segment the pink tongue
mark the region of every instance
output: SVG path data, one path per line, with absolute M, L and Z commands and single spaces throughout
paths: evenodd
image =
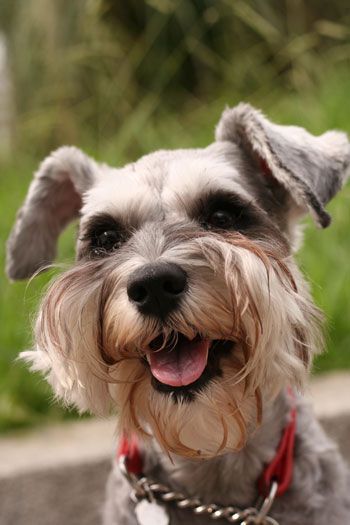
M 149 352 L 148 359 L 153 376 L 158 379 L 161 383 L 176 387 L 189 385 L 198 379 L 202 374 L 206 366 L 207 362 L 210 340 L 198 339 L 192 341 L 186 340 L 180 340 L 173 350 L 166 349 L 159 351 Z

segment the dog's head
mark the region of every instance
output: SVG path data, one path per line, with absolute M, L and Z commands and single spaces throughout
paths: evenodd
M 350 146 L 344 133 L 329 132 L 316 138 L 300 128 L 274 125 L 249 105 L 241 105 L 225 111 L 216 129 L 216 141 L 205 149 L 154 152 L 118 170 L 95 162 L 76 148 L 64 147 L 53 153 L 40 165 L 8 242 L 8 274 L 13 279 L 26 278 L 53 261 L 57 236 L 72 219 L 80 217 L 76 264 L 53 282 L 42 302 L 36 325 L 37 351 L 24 353 L 34 369 L 44 371 L 57 396 L 81 409 L 104 415 L 116 407 L 121 430 L 155 435 L 165 450 L 192 457 L 206 457 L 242 447 L 248 434 L 260 421 L 264 404 L 288 384 L 302 386 L 319 338 L 318 313 L 291 255 L 296 244 L 299 219 L 309 210 L 322 227 L 328 226 L 329 216 L 323 207 L 340 189 L 350 162 Z

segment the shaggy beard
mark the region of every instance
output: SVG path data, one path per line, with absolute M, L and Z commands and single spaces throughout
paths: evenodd
M 114 256 L 95 261 L 82 262 L 59 278 L 50 288 L 42 304 L 36 327 L 37 352 L 25 352 L 23 357 L 32 363 L 33 369 L 44 371 L 57 396 L 67 403 L 76 405 L 81 411 L 89 410 L 97 414 L 107 414 L 112 406 L 117 409 L 120 430 L 128 433 L 135 432 L 145 437 L 154 435 L 165 451 L 193 458 L 205 458 L 243 448 L 247 437 L 261 421 L 263 404 L 274 397 L 288 383 L 302 388 L 311 358 L 320 343 L 319 314 L 309 297 L 308 291 L 293 261 L 287 256 L 283 246 L 276 244 L 272 247 L 265 241 L 251 241 L 239 234 L 221 235 L 197 232 L 182 243 L 169 247 L 163 259 L 176 261 L 189 276 L 190 290 L 178 311 L 169 316 L 166 323 L 142 317 L 129 303 L 126 292 L 126 277 L 140 264 L 128 256 L 117 261 Z M 190 339 L 198 335 L 211 340 L 221 339 L 233 342 L 230 356 L 221 358 L 222 377 L 212 380 L 189 404 L 182 400 L 175 402 L 171 394 L 158 393 L 151 385 L 151 373 L 143 362 L 145 351 L 152 340 L 162 334 L 165 345 L 178 332 Z

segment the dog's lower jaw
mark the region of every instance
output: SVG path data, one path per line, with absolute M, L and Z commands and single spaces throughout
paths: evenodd
M 290 400 L 283 391 L 274 402 L 266 409 L 261 427 L 249 438 L 245 447 L 237 453 L 230 453 L 204 461 L 197 461 L 173 456 L 171 461 L 155 442 L 151 447 L 144 451 L 144 469 L 147 476 L 192 496 L 197 495 L 203 502 L 244 507 L 254 505 L 258 494 L 257 483 L 265 464 L 273 459 L 290 411 Z M 270 514 L 274 518 L 282 525 L 343 525 L 349 522 L 350 510 L 349 473 L 334 445 L 320 427 L 307 403 L 301 397 L 297 397 L 297 434 L 296 438 L 293 479 L 290 488 L 286 494 L 276 499 Z M 132 525 L 136 524 L 133 504 L 129 498 L 131 488 L 118 471 L 111 475 L 109 483 L 104 525 Z M 190 522 L 195 525 L 209 525 L 213 521 L 208 517 L 196 516 L 188 510 L 178 510 L 170 505 L 166 505 L 171 525 L 177 525 Z

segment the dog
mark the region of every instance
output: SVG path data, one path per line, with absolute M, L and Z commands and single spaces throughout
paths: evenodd
M 120 452 L 109 479 L 103 517 L 104 525 L 191 524 L 205 525 L 217 520 L 222 523 L 286 525 L 343 525 L 350 522 L 350 474 L 332 441 L 324 433 L 302 395 L 313 356 L 322 350 L 322 316 L 312 300 L 309 288 L 293 257 L 302 240 L 301 220 L 308 212 L 322 229 L 331 223 L 325 206 L 340 189 L 349 174 L 350 146 L 346 134 L 333 130 L 316 137 L 302 128 L 273 124 L 258 110 L 243 102 L 224 111 L 217 126 L 214 143 L 205 148 L 154 152 L 120 169 L 98 163 L 75 147 L 61 147 L 44 160 L 38 169 L 8 241 L 7 271 L 11 280 L 29 278 L 53 263 L 58 236 L 73 219 L 79 218 L 76 263 L 52 282 L 41 303 L 35 329 L 36 349 L 20 354 L 33 370 L 43 372 L 57 397 L 65 403 L 101 416 L 117 412 Z

